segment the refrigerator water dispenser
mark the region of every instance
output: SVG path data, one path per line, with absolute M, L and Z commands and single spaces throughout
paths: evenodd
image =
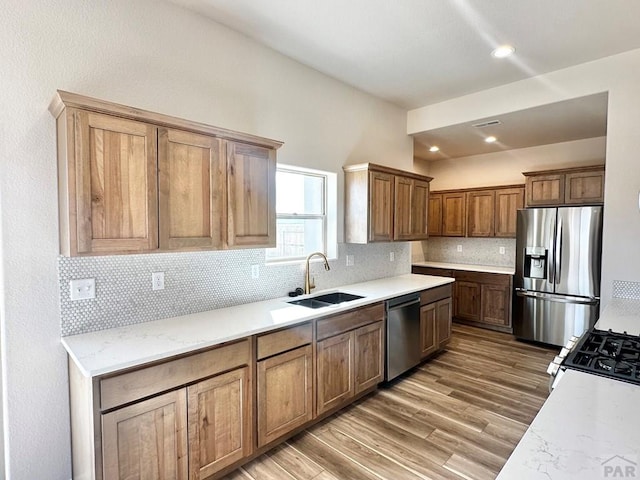
M 548 259 L 547 257 L 548 253 L 547 249 L 540 247 L 525 247 L 524 256 L 524 264 L 523 269 L 524 277 L 531 278 L 537 278 L 542 279 L 546 278 L 546 268 Z

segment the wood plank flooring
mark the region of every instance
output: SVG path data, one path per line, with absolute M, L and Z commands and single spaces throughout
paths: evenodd
M 227 476 L 226 480 L 405 480 L 420 479 L 443 480 L 493 480 L 500 470 L 548 395 L 547 365 L 558 351 L 518 342 L 511 335 L 455 324 L 452 339 L 445 352 L 414 370 L 397 381 L 323 421 Z

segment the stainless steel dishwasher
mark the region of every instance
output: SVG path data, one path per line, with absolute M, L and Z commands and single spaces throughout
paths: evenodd
M 387 320 L 386 343 L 385 380 L 390 381 L 419 363 L 421 359 L 420 342 L 420 294 L 416 293 L 390 299 L 386 303 L 386 316 Z

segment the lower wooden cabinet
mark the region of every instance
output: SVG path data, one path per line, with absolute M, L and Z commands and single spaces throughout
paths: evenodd
M 421 295 L 420 324 L 420 334 L 421 356 L 424 359 L 442 348 L 451 340 L 452 318 L 451 285 L 448 285 L 433 292 Z
M 188 480 L 187 404 L 186 389 L 179 389 L 102 415 L 103 480 L 135 479 L 165 479 Z
M 321 340 L 317 344 L 317 408 L 318 414 L 331 410 L 343 404 L 355 395 L 376 385 L 383 380 L 383 322 L 379 321 L 350 331 Z
M 509 285 L 483 284 L 481 288 L 482 320 L 485 323 L 508 327 L 510 326 L 510 313 L 509 313 L 511 302 L 511 289 Z
M 456 280 L 455 295 L 456 300 L 455 309 L 455 316 L 458 318 L 476 322 L 480 321 L 481 315 L 481 286 L 479 282 L 464 280 Z
M 194 384 L 187 388 L 188 396 L 189 460 L 190 480 L 205 479 L 225 467 L 252 453 L 253 407 L 249 378 L 249 367 L 243 367 Z
M 313 350 L 311 345 L 308 345 L 259 361 L 257 365 L 258 447 L 264 446 L 309 421 L 313 419 Z

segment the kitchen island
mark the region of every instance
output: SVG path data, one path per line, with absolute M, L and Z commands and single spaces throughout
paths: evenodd
M 591 480 L 611 478 L 640 478 L 640 420 L 636 414 L 637 407 L 640 403 L 640 386 L 573 370 L 567 370 L 560 380 L 499 474 L 497 480 L 535 480 L 539 479 L 568 480 Z M 605 309 L 595 328 L 640 335 L 640 300 L 612 299 Z

